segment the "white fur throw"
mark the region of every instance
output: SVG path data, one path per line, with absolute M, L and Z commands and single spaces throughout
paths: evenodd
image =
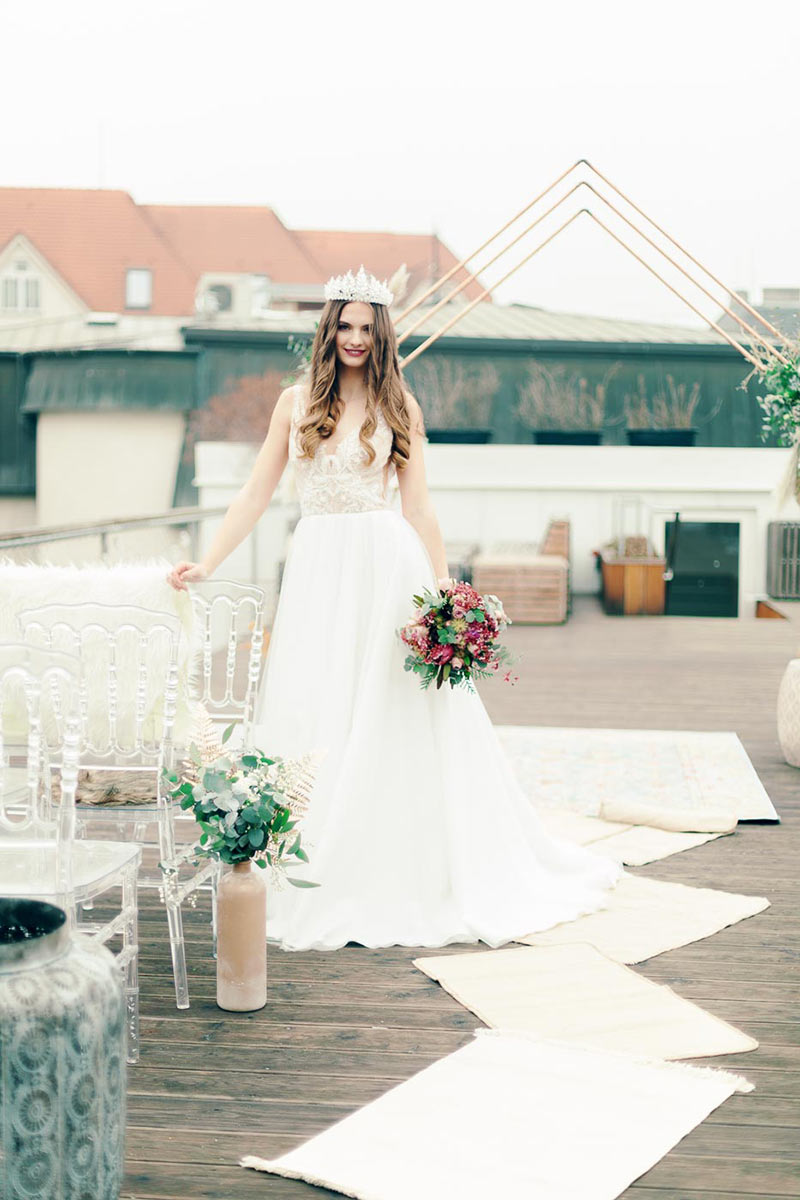
M 161 558 L 139 563 L 93 564 L 84 566 L 40 564 L 18 564 L 0 558 L 0 643 L 23 641 L 17 618 L 19 611 L 51 604 L 73 604 L 87 602 L 134 605 L 175 615 L 180 619 L 183 630 L 178 658 L 179 674 L 178 702 L 174 735 L 177 745 L 185 744 L 191 729 L 191 699 L 199 645 L 195 633 L 191 600 L 186 592 L 177 592 L 167 583 L 166 576 L 172 564 Z M 102 705 L 93 713 L 90 705 L 88 733 L 91 741 L 103 741 L 108 728 Z M 160 692 L 154 689 L 153 695 L 148 697 L 147 710 L 155 725 L 160 715 Z M 126 681 L 123 661 L 120 665 L 120 697 L 124 695 L 124 688 L 135 686 L 134 676 Z M 148 658 L 154 681 L 163 675 L 159 662 Z M 100 722 L 107 728 L 92 728 L 94 721 Z M 10 724 L 17 725 L 15 713 L 10 716 Z M 89 661 L 87 675 L 92 679 L 92 665 Z M 158 646 L 154 644 L 153 653 L 159 654 Z M 100 669 L 97 677 L 105 675 Z

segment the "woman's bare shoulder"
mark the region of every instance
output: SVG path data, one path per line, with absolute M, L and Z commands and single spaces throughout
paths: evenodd
M 283 413 L 291 414 L 295 411 L 295 406 L 299 406 L 307 400 L 309 393 L 308 384 L 301 381 L 287 387 L 281 392 L 275 408 L 280 408 Z

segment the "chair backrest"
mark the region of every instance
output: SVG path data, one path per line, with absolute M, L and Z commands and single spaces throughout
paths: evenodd
M 82 765 L 171 765 L 173 754 L 173 731 L 176 710 L 181 623 L 175 615 L 134 605 L 117 605 L 89 602 L 81 604 L 55 604 L 22 611 L 18 618 L 25 642 L 79 654 L 83 666 L 82 707 L 84 738 L 81 754 Z
M 56 895 L 67 904 L 71 895 L 70 850 L 75 830 L 75 796 L 77 785 L 80 740 L 81 664 L 77 656 L 35 647 L 25 643 L 0 643 L 0 841 L 16 837 L 24 838 L 26 844 L 42 841 L 55 842 L 57 847 Z M 60 753 L 57 761 L 48 753 L 42 729 L 48 721 L 60 732 Z M 50 770 L 52 765 L 60 766 L 61 788 L 59 805 L 54 809 L 50 799 Z M 20 708 L 24 715 L 25 728 L 20 730 L 19 719 Z
M 260 587 L 224 580 L 212 580 L 188 585 L 201 641 L 201 659 L 198 678 L 195 683 L 199 698 L 210 717 L 241 718 L 245 741 L 250 726 L 262 666 L 263 626 L 265 593 Z M 224 674 L 213 671 L 215 654 L 224 652 Z M 240 670 L 240 651 L 244 648 L 247 652 L 245 670 Z

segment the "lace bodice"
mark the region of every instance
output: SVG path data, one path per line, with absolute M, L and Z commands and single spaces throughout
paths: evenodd
M 294 468 L 296 485 L 303 516 L 324 514 L 365 512 L 390 508 L 392 504 L 391 488 L 396 479 L 395 467 L 389 461 L 392 445 L 392 431 L 383 413 L 378 410 L 377 425 L 372 441 L 377 457 L 370 465 L 367 461 L 367 454 L 360 442 L 358 428 L 351 429 L 331 452 L 322 441 L 313 459 L 303 458 L 298 437 L 298 427 L 303 417 L 307 398 L 305 388 L 298 386 L 292 414 L 288 454 Z

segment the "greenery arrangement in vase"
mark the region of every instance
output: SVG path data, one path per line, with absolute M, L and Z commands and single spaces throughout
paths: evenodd
M 568 372 L 566 367 L 560 364 L 548 368 L 535 359 L 527 363 L 526 376 L 518 386 L 518 400 L 514 414 L 530 431 L 534 441 L 543 444 L 601 444 L 606 414 L 608 384 L 622 367 L 618 362 L 608 368 L 601 380 L 590 384 L 589 380 L 578 371 Z
M 296 761 L 269 756 L 256 748 L 230 755 L 223 752 L 235 726 L 225 729 L 221 745 L 215 742 L 207 721 L 202 749 L 195 744 L 190 747 L 190 762 L 181 780 L 176 773 L 164 772 L 174 787 L 170 795 L 186 811 L 192 813 L 201 831 L 193 852 L 197 858 L 211 858 L 230 867 L 219 882 L 217 905 L 217 1004 L 228 1011 L 252 1011 L 266 1004 L 266 888 L 263 875 L 256 868 L 272 868 L 276 881 L 283 878 L 298 888 L 318 887 L 314 881 L 285 874 L 289 861 L 308 862 L 299 827 L 307 808 L 314 768 L 312 755 Z

